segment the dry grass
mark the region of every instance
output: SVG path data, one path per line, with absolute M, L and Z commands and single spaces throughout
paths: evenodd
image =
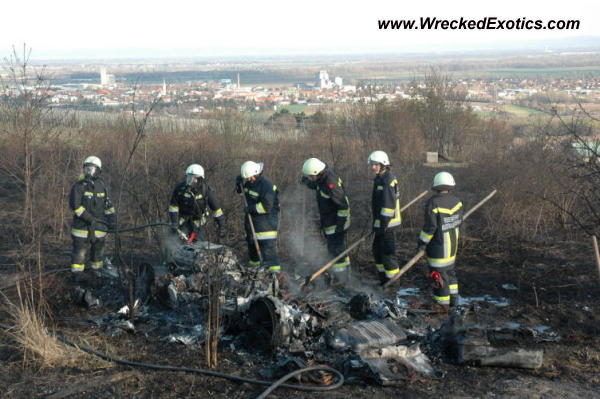
M 6 332 L 14 341 L 23 358 L 23 362 L 27 365 L 34 364 L 43 368 L 72 367 L 86 369 L 109 366 L 111 364 L 89 356 L 75 348 L 66 345 L 59 341 L 54 335 L 50 333 L 46 325 L 44 313 L 44 305 L 36 304 L 30 290 L 24 291 L 17 286 L 18 300 L 14 302 L 4 297 L 5 309 L 12 318 L 11 328 Z

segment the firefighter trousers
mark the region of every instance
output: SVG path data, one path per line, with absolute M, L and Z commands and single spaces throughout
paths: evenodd
M 382 232 L 378 232 L 374 236 L 372 247 L 372 252 L 379 275 L 381 280 L 386 280 L 390 279 L 399 272 L 399 268 L 396 253 L 396 234 L 394 230 L 389 230 L 389 229 Z
M 439 268 L 429 267 L 430 275 L 432 271 L 440 273 L 442 283 L 434 281 L 432 282 L 433 294 L 434 299 L 438 304 L 454 306 L 458 305 L 459 295 L 458 281 L 456 275 L 454 265 Z
M 327 244 L 327 248 L 330 255 L 332 259 L 347 249 L 346 240 L 346 232 L 342 232 L 340 233 L 334 233 L 329 235 L 325 235 Z M 337 261 L 333 266 L 333 271 L 337 273 L 349 271 L 350 261 L 349 256 L 345 256 Z
M 262 240 L 258 240 L 259 247 L 262 255 L 265 268 L 271 272 L 279 272 L 281 269 L 277 252 L 276 239 L 266 239 Z M 247 238 L 248 251 L 250 260 L 249 265 L 259 267 L 260 265 L 260 261 L 252 235 L 247 235 L 246 240 Z
M 99 269 L 103 266 L 103 262 L 102 258 L 105 241 L 105 237 L 100 238 L 96 237 L 94 241 L 90 243 L 88 238 L 85 238 L 72 236 L 73 242 L 71 256 L 71 272 L 77 272 L 84 271 L 85 267 L 86 257 L 89 247 L 90 251 L 90 264 L 93 269 Z

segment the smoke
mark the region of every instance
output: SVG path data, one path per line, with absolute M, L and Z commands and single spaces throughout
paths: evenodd
M 173 261 L 173 255 L 177 249 L 181 247 L 182 241 L 172 229 L 167 227 L 159 230 L 158 236 L 160 249 L 163 259 L 167 264 Z
M 293 269 L 288 271 L 304 276 L 317 270 L 330 260 L 325 241 L 321 235 L 319 217 L 314 192 L 300 184 L 289 187 L 281 196 L 282 210 L 282 243 L 292 261 Z

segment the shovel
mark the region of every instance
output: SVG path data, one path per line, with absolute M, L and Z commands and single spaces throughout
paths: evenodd
M 425 254 L 425 250 L 419 250 L 416 255 L 399 270 L 399 272 L 383 285 L 384 289 L 388 287 L 397 280 L 405 273 Z M 464 221 L 475 211 L 492 197 L 496 194 L 497 190 L 494 190 L 476 205 L 467 212 L 465 214 L 462 219 Z
M 359 239 L 345 250 L 334 258 L 324 266 L 309 276 L 308 275 L 302 283 L 301 282 L 301 287 L 305 287 L 326 271 L 332 266 L 340 259 L 346 255 L 359 244 L 367 238 L 373 235 L 373 233 L 369 233 Z M 411 201 L 400 209 L 400 212 L 402 212 L 408 208 L 417 201 L 428 193 L 428 191 L 424 191 Z

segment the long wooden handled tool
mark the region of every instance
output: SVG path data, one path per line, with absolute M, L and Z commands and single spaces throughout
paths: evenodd
M 594 234 L 594 236 L 592 236 L 593 246 L 595 255 L 596 263 L 598 269 L 599 277 L 600 279 L 600 251 L 598 245 L 597 238 Z
M 397 274 L 393 276 L 390 280 L 385 283 L 383 287 L 387 288 L 397 280 L 405 273 L 425 254 L 425 250 L 420 250 L 414 257 L 401 268 Z M 480 207 L 497 193 L 497 190 L 493 190 L 492 192 L 472 208 L 464 214 L 462 220 L 465 220 L 474 212 Z
M 305 279 L 305 281 L 300 285 L 307 285 L 318 277 L 326 271 L 332 266 L 340 259 L 347 254 L 359 244 L 367 238 L 371 236 L 373 232 L 362 237 L 341 253 L 334 258 L 324 266 Z M 405 210 L 421 198 L 426 195 L 428 191 L 424 191 L 406 205 L 400 209 L 400 213 Z
M 255 230 L 252 217 L 250 213 L 247 213 L 248 220 L 252 235 L 256 251 L 259 258 L 260 267 L 263 268 L 264 264 L 262 253 L 260 248 Z M 246 210 L 247 208 L 248 210 L 248 203 L 243 190 L 243 185 L 240 185 L 241 192 L 244 202 Z

